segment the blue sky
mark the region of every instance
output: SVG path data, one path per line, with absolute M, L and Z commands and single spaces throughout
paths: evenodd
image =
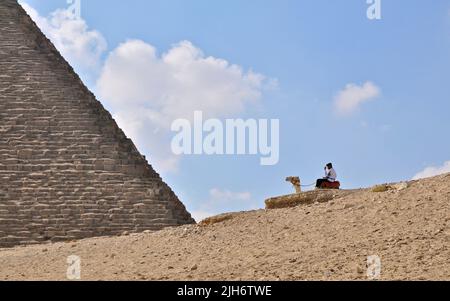
M 51 25 L 52 12 L 69 6 L 64 0 L 25 0 L 27 4 L 36 10 L 42 23 L 48 20 L 47 28 L 42 28 L 50 38 L 59 39 L 65 34 L 75 34 L 74 40 L 89 36 L 88 49 L 79 49 L 87 45 L 81 42 L 75 54 L 72 45 L 60 44 L 62 52 L 106 107 L 118 116 L 120 126 L 127 129 L 139 108 L 138 104 L 146 108 L 153 104 L 139 102 L 126 102 L 126 95 L 136 92 L 121 90 L 121 97 L 114 100 L 107 95 L 116 95 L 108 80 L 118 75 L 112 71 L 127 63 L 117 63 L 126 49 L 140 49 L 137 53 L 151 61 L 151 49 L 157 51 L 153 66 L 164 65 L 164 54 L 191 46 L 204 54 L 241 67 L 242 77 L 233 77 L 237 86 L 261 94 L 251 101 L 235 99 L 244 108 L 221 112 L 219 105 L 207 105 L 213 117 L 280 118 L 280 163 L 274 166 L 260 166 L 258 156 L 186 156 L 178 159 L 167 169 L 161 163 L 162 175 L 192 212 L 199 218 L 209 214 L 263 207 L 265 198 L 292 192 L 292 188 L 283 181 L 286 176 L 297 175 L 307 184 L 322 176 L 324 163 L 334 162 L 344 188 L 364 187 L 380 183 L 411 179 L 419 173 L 423 176 L 450 171 L 450 142 L 448 138 L 450 105 L 450 2 L 445 0 L 424 1 L 382 0 L 382 20 L 369 20 L 366 15 L 367 5 L 365 0 L 304 0 L 226 0 L 183 0 L 81 1 L 84 28 L 75 26 L 70 30 L 60 30 L 61 23 Z M 155 144 L 167 144 L 169 140 L 154 131 L 155 124 L 145 121 L 136 143 L 158 170 L 159 160 L 152 158 L 165 155 Z M 365 84 L 373 85 L 377 92 L 367 96 L 345 114 L 336 113 L 337 103 L 367 92 Z M 142 81 L 135 85 L 159 86 L 158 73 L 139 69 Z M 154 95 L 145 89 L 135 98 L 150 102 L 173 91 L 161 91 Z M 254 87 L 244 81 L 250 71 L 266 77 Z M 191 89 L 200 89 L 209 83 L 199 79 Z M 173 108 L 161 102 L 156 109 L 173 112 Z M 122 100 L 129 106 L 137 105 L 136 111 L 125 109 Z M 276 87 L 266 88 L 266 81 L 278 82 Z M 186 69 L 184 75 L 197 74 L 197 69 Z M 179 95 L 174 95 L 181 102 L 190 102 Z M 227 72 L 215 74 L 226 79 Z M 180 87 L 164 81 L 172 89 Z M 124 74 L 133 74 L 134 70 L 129 68 Z M 194 96 L 200 91 L 187 91 Z M 143 43 L 129 43 L 136 39 Z M 86 63 L 88 55 L 94 58 Z M 190 44 L 179 44 L 187 40 Z

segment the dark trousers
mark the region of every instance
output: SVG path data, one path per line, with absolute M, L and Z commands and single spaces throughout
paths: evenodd
M 331 182 L 327 179 L 318 179 L 316 184 L 316 188 L 320 188 L 321 187 L 323 183 L 327 182 Z

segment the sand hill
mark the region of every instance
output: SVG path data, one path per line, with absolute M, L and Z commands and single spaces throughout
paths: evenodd
M 367 279 L 367 256 L 378 255 L 382 262 L 381 280 L 402 279 L 450 280 L 450 174 L 437 177 L 384 188 L 355 190 L 350 193 L 336 193 L 334 199 L 287 208 L 238 213 L 215 220 L 207 225 L 191 225 L 154 232 L 117 237 L 88 239 L 75 242 L 40 245 L 0 250 L 0 279 L 64 280 L 66 276 L 68 255 L 81 256 L 82 280 L 168 280 L 335 280 L 341 279 L 358 280 Z

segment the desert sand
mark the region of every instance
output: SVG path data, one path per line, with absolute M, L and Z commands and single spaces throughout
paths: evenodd
M 111 237 L 88 239 L 74 242 L 39 245 L 0 250 L 0 280 L 66 280 L 67 256 L 76 255 L 81 258 L 81 280 L 367 280 L 367 256 L 378 255 L 382 263 L 380 280 L 450 280 L 450 174 L 433 178 L 410 182 L 384 192 L 375 192 L 371 189 L 361 189 L 326 202 L 301 205 L 293 208 L 254 211 L 232 214 L 231 218 L 214 224 L 185 226 L 160 231 Z

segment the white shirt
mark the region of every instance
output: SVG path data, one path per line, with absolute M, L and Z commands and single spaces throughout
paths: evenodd
M 326 178 L 325 176 L 325 178 L 329 180 L 331 182 L 335 182 L 337 178 L 337 174 L 335 170 L 333 169 L 335 168 L 328 169 L 328 167 L 325 171 Z

